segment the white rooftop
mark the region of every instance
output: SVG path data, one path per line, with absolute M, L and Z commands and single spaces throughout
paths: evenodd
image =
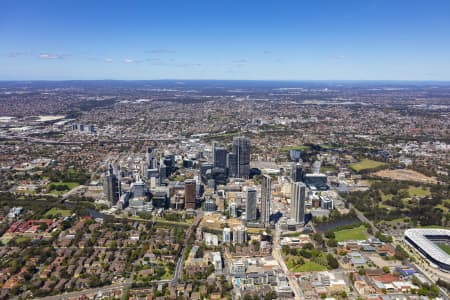
M 426 236 L 447 236 L 450 240 L 450 230 L 446 229 L 424 228 L 416 228 L 414 229 L 409 229 L 405 231 L 405 236 L 412 240 L 416 244 L 424 251 L 438 261 L 445 264 L 450 265 L 450 256 Z

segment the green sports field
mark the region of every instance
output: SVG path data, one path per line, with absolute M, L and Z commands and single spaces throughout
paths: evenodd
M 362 225 L 360 226 L 355 228 L 342 230 L 338 231 L 335 232 L 336 239 L 338 242 L 342 242 L 348 240 L 366 240 L 367 238 L 366 231 L 366 227 Z
M 349 167 L 350 168 L 356 172 L 359 172 L 365 170 L 373 169 L 386 165 L 386 163 L 376 161 L 368 159 L 364 159 L 357 163 L 350 164 Z

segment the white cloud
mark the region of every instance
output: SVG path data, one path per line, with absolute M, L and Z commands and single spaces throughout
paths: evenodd
M 124 60 L 124 63 L 131 64 L 131 63 L 135 63 L 137 62 L 133 59 L 127 58 Z
M 64 58 L 63 55 L 48 53 L 41 53 L 40 55 L 39 53 L 39 58 L 44 59 L 60 59 Z
M 113 59 L 109 58 L 105 58 L 104 61 L 108 63 L 112 63 L 113 61 Z

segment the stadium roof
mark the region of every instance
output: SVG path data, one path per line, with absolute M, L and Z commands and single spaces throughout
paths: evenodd
M 409 229 L 405 231 L 405 235 L 424 251 L 436 260 L 440 262 L 445 264 L 450 265 L 450 255 L 443 251 L 435 242 L 431 241 L 428 237 L 437 236 L 447 236 L 450 240 L 450 230 L 444 229 L 418 228 L 413 229 Z

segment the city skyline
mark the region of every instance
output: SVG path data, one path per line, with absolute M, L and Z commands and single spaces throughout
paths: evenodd
M 450 81 L 450 40 L 446 34 L 450 25 L 450 4 L 445 1 L 434 1 L 430 4 L 423 1 L 397 1 L 393 3 L 382 1 L 336 3 L 331 1 L 320 1 L 312 3 L 285 2 L 281 5 L 275 2 L 258 3 L 250 1 L 243 4 L 233 1 L 225 3 L 166 1 L 135 2 L 131 5 L 116 1 L 91 3 L 86 1 L 52 3 L 24 1 L 9 1 L 1 4 L 0 17 L 0 31 L 4 41 L 0 50 L 0 80 L 60 80 L 123 79 L 128 80 L 151 79 L 223 79 L 246 80 L 429 80 Z

